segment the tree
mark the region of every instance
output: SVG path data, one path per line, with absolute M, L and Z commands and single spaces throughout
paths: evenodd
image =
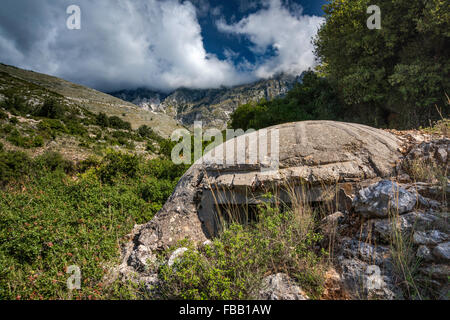
M 336 91 L 326 78 L 318 76 L 315 72 L 309 71 L 304 73 L 302 83 L 298 83 L 284 98 L 276 99 L 270 101 L 262 100 L 258 103 L 250 103 L 242 105 L 231 115 L 231 120 L 229 126 L 234 129 L 259 129 L 283 123 L 295 121 L 314 120 L 339 120 L 341 111 L 339 100 Z
M 38 116 L 45 117 L 53 119 L 62 119 L 64 115 L 64 108 L 54 99 L 46 99 L 43 104 L 37 113 Z
M 322 26 L 315 41 L 316 54 L 322 63 L 321 70 L 338 90 L 340 98 L 346 106 L 346 114 L 373 125 L 388 125 L 400 127 L 415 127 L 422 124 L 428 124 L 429 119 L 436 118 L 435 104 L 441 107 L 445 106 L 445 93 L 450 91 L 450 58 L 448 49 L 450 32 L 450 9 L 449 2 L 444 0 L 415 1 L 405 0 L 378 0 L 377 4 L 381 10 L 381 30 L 368 30 L 366 23 L 369 16 L 365 11 L 373 3 L 368 0 L 332 0 L 324 7 L 326 22 Z
M 109 127 L 109 119 L 105 113 L 99 113 L 96 117 L 96 124 L 100 126 L 101 127 L 106 128 L 104 127 Z

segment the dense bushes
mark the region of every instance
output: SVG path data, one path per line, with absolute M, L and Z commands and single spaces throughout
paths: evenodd
M 14 115 L 32 113 L 34 110 L 27 102 L 23 96 L 15 94 L 12 90 L 8 90 L 3 93 L 5 95 L 5 99 L 0 103 L 0 107 L 4 108 L 4 109 L 9 111 Z
M 342 103 L 345 107 L 346 116 L 357 121 L 377 126 L 390 126 L 398 129 L 416 127 L 428 124 L 429 119 L 436 120 L 440 117 L 434 105 L 446 111 L 444 117 L 448 117 L 449 112 L 445 100 L 445 93 L 450 91 L 450 54 L 447 49 L 450 39 L 449 1 L 436 0 L 426 1 L 393 0 L 381 0 L 376 3 L 380 8 L 382 13 L 380 30 L 369 30 L 366 25 L 367 18 L 366 9 L 373 3 L 368 0 L 332 0 L 324 6 L 326 22 L 321 27 L 315 42 L 316 54 L 322 63 L 321 70 L 339 91 Z
M 326 78 L 320 77 L 312 71 L 308 71 L 303 74 L 303 79 L 301 84 L 297 84 L 284 98 L 267 101 L 263 100 L 258 103 L 250 103 L 240 106 L 231 116 L 230 127 L 234 129 L 241 129 L 246 130 L 251 128 L 256 130 L 274 125 L 293 121 L 316 120 L 320 119 L 323 120 L 339 119 L 342 112 L 336 91 L 331 85 Z
M 21 134 L 20 133 L 17 129 L 13 129 L 9 134 L 7 137 L 7 141 L 18 147 L 20 147 L 26 149 L 32 148 L 41 147 L 44 145 L 44 141 L 42 137 L 40 136 L 25 136 Z
M 116 116 L 109 117 L 104 113 L 99 113 L 96 117 L 96 124 L 100 126 L 105 128 L 107 127 L 116 129 L 131 130 L 131 125 L 130 123 L 123 120 Z
M 99 169 L 98 173 L 100 178 L 102 182 L 106 182 L 111 183 L 118 177 L 122 177 L 135 178 L 139 169 L 140 161 L 138 156 L 130 154 L 124 154 L 113 152 L 108 152 L 102 163 L 102 165 Z
M 74 298 L 86 299 L 115 298 L 114 292 L 104 290 L 102 283 L 106 270 L 105 266 L 118 261 L 120 240 L 130 232 L 134 225 L 149 221 L 161 207 L 171 193 L 180 176 L 184 171 L 166 161 L 159 163 L 158 158 L 149 162 L 135 156 L 111 151 L 105 158 L 89 158 L 75 167 L 56 153 L 48 153 L 33 159 L 20 152 L 0 152 L 0 180 L 6 192 L 0 192 L 0 277 L 0 299 L 66 299 L 72 297 L 66 287 L 66 280 L 70 275 L 66 274 L 66 268 L 71 265 L 80 266 L 82 274 L 82 285 L 81 290 L 74 291 Z M 76 174 L 76 180 L 70 177 Z
M 56 100 L 52 99 L 46 99 L 43 104 L 36 113 L 37 116 L 44 117 L 52 119 L 62 119 L 64 116 L 66 110 L 63 106 L 59 104 Z
M 32 163 L 31 159 L 23 152 L 2 152 L 0 149 L 0 185 L 5 185 L 13 180 L 18 179 L 28 174 L 30 170 Z

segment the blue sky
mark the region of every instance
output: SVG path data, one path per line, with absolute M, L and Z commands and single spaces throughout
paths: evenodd
M 251 45 L 250 41 L 244 37 L 236 38 L 219 31 L 216 25 L 216 16 L 211 14 L 212 8 L 219 8 L 222 16 L 229 22 L 235 22 L 240 20 L 251 13 L 255 13 L 262 9 L 262 4 L 256 1 L 227 0 L 229 1 L 212 0 L 208 1 L 209 9 L 206 15 L 199 14 L 199 21 L 202 27 L 202 34 L 206 50 L 217 55 L 220 59 L 225 59 L 224 49 L 228 48 L 240 54 L 241 59 L 244 57 L 251 62 L 254 63 L 257 57 L 249 48 Z M 323 0 L 299 0 L 295 1 L 291 1 L 291 5 L 296 4 L 302 6 L 304 14 L 319 16 L 323 15 L 322 6 L 327 1 Z M 200 9 L 205 6 L 202 1 L 193 1 L 194 5 Z M 272 50 L 268 50 L 267 55 L 273 54 Z
M 2 0 L 2 9 L 0 13 L 0 62 L 60 77 L 104 91 L 144 87 L 155 90 L 170 91 L 179 87 L 206 88 L 236 85 L 270 77 L 281 72 L 297 74 L 314 66 L 315 62 L 311 40 L 323 22 L 321 6 L 327 1 L 321 0 L 306 1 L 302 0 L 189 0 L 94 0 Z M 70 30 L 66 28 L 67 7 L 74 4 L 81 8 L 81 30 Z

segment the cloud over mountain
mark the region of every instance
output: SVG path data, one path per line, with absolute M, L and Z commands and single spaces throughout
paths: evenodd
M 202 88 L 237 85 L 282 71 L 301 72 L 314 64 L 310 42 L 322 20 L 321 18 L 303 15 L 299 7 L 287 5 L 275 0 L 269 2 L 265 1 L 259 10 L 243 17 L 236 23 L 226 23 L 226 17 L 217 18 L 217 11 L 215 17 L 219 30 L 235 37 L 242 36 L 247 37 L 252 45 L 251 49 L 257 56 L 272 47 L 275 53 L 268 57 L 262 55 L 254 64 L 236 65 L 231 58 L 222 59 L 206 51 L 199 17 L 207 14 L 206 9 L 200 10 L 198 4 L 203 1 L 195 1 L 196 6 L 189 1 L 123 0 L 93 1 L 83 0 L 75 1 L 81 8 L 81 30 L 67 30 L 66 25 L 66 8 L 75 2 L 67 0 L 58 1 L 50 0 L 3 0 L 0 15 L 0 62 L 58 76 L 102 90 L 113 90 L 125 88 L 146 87 L 161 90 L 169 90 L 180 87 Z M 230 56 L 228 49 L 223 50 Z

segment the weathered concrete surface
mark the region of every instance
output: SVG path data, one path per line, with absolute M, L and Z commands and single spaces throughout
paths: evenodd
M 196 242 L 204 242 L 214 231 L 216 203 L 223 204 L 229 202 L 249 204 L 252 200 L 248 192 L 255 194 L 263 193 L 267 186 L 280 185 L 287 182 L 298 184 L 302 181 L 310 187 L 310 192 L 318 200 L 321 196 L 320 191 L 324 185 L 342 184 L 344 190 L 352 189 L 353 184 L 378 178 L 392 176 L 395 172 L 396 165 L 402 155 L 399 151 L 401 144 L 400 140 L 393 135 L 386 132 L 363 125 L 326 121 L 306 121 L 285 124 L 235 138 L 214 149 L 202 159 L 196 162 L 180 180 L 173 194 L 154 219 L 145 225 L 137 226 L 133 232 L 131 242 L 124 248 L 124 259 L 120 269 L 124 273 L 146 270 L 146 261 L 153 259 L 153 252 L 164 249 L 182 239 L 187 238 Z M 272 150 L 276 129 L 279 135 L 279 170 L 270 170 L 273 163 L 272 152 L 267 152 L 266 157 L 258 158 L 255 164 L 251 161 L 258 152 L 257 145 L 267 139 L 267 150 Z M 216 163 L 221 151 L 224 164 Z M 244 160 L 237 163 L 239 157 Z

